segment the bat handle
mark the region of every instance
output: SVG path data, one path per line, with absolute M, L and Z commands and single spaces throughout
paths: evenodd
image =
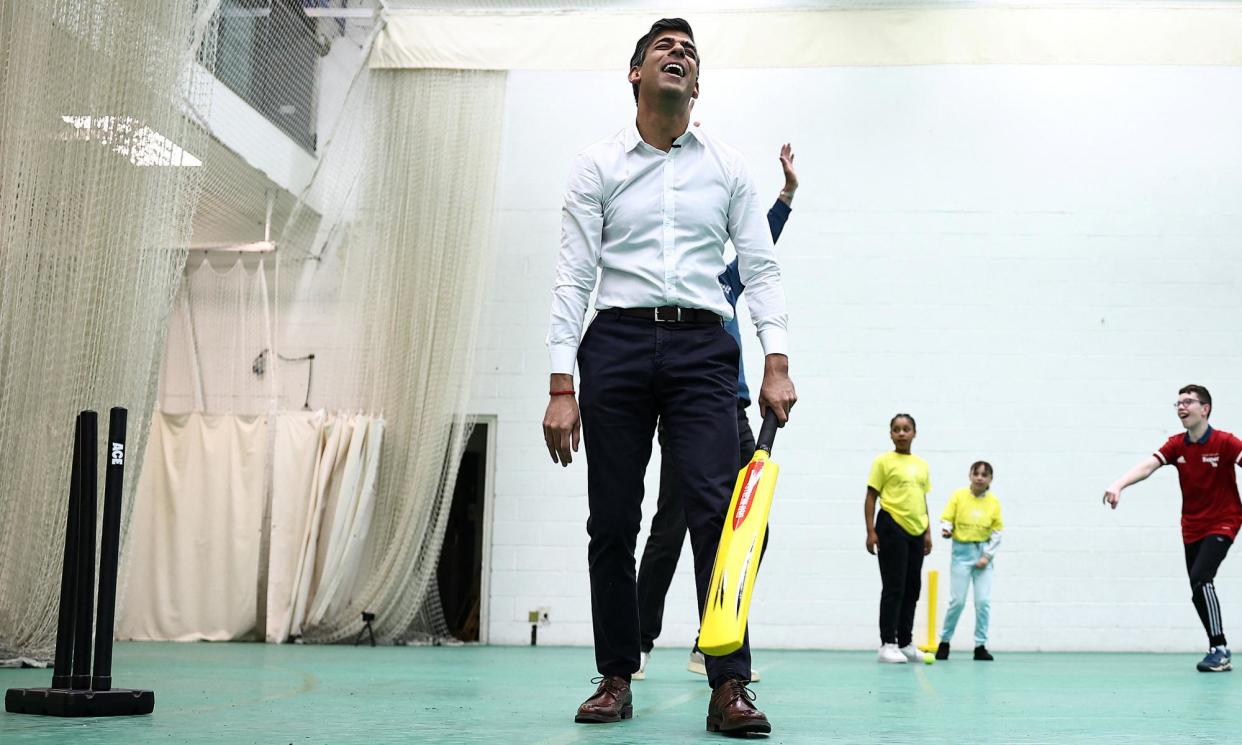
M 762 450 L 771 455 L 775 437 L 779 424 L 776 414 L 770 407 L 766 412 L 756 445 L 756 450 Z

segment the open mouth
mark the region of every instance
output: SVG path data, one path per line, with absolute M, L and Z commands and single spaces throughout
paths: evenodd
M 680 78 L 684 78 L 686 74 L 685 68 L 681 63 L 671 62 L 664 65 L 661 69 L 662 72 L 673 74 Z

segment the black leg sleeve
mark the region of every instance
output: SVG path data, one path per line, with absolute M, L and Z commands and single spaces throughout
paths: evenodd
M 1223 621 L 1214 583 L 1215 576 L 1231 545 L 1231 540 L 1225 535 L 1211 535 L 1185 547 L 1188 574 L 1192 592 L 1192 601 L 1203 625 L 1211 646 L 1225 646 L 1227 642 L 1223 629 Z

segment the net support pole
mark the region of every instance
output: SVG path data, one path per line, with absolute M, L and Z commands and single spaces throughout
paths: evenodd
M 84 412 L 80 412 L 75 419 L 68 506 L 66 514 L 66 523 L 57 629 L 52 688 L 69 688 L 71 683 L 71 670 L 76 612 L 76 581 L 78 569 L 78 524 L 80 520 L 80 489 L 83 428 L 82 423 Z
M 91 689 L 97 691 L 111 690 L 111 673 L 121 518 L 127 418 L 127 409 L 115 407 L 110 410 L 109 432 L 107 441 L 102 530 L 100 545 L 98 603 L 95 627 L 95 654 Z
M 936 614 L 938 602 L 938 570 L 929 570 L 927 580 L 927 591 L 928 606 L 927 619 L 928 623 L 927 642 L 921 649 L 926 652 L 933 652 L 937 650 L 936 626 Z
M 80 518 L 78 526 L 78 567 L 71 689 L 89 690 L 91 681 L 91 639 L 94 604 L 95 552 L 96 544 L 97 514 L 98 416 L 95 411 L 84 411 L 82 415 L 82 438 L 80 492 Z

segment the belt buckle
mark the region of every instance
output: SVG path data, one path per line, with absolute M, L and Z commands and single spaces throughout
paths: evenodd
M 661 306 L 653 309 L 654 319 L 656 323 L 677 323 L 682 322 L 682 308 L 679 306 L 672 306 L 676 309 L 676 314 L 675 318 L 664 319 L 660 317 Z

